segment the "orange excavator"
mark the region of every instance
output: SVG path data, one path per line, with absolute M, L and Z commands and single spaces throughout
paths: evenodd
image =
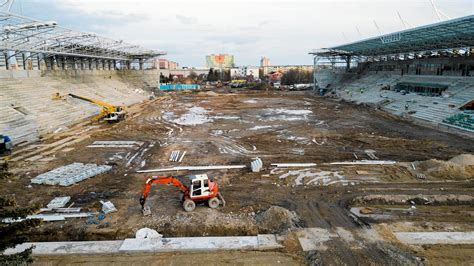
M 190 176 L 190 185 L 186 186 L 176 178 L 171 176 L 150 176 L 145 183 L 143 194 L 140 199 L 140 202 L 144 215 L 150 214 L 152 212 L 145 207 L 145 203 L 153 184 L 173 185 L 179 189 L 182 194 L 180 198 L 182 202 L 185 211 L 190 212 L 194 210 L 197 203 L 206 203 L 209 207 L 214 209 L 219 207 L 219 205 L 225 206 L 225 201 L 218 189 L 218 185 L 216 181 L 210 180 L 206 174 Z

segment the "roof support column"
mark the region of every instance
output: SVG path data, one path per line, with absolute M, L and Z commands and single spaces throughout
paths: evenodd
M 351 61 L 351 56 L 349 55 L 347 55 L 345 59 L 346 59 L 346 72 L 349 72 Z
M 8 70 L 16 70 L 18 68 L 17 64 L 17 60 L 15 56 L 15 51 L 6 51 L 5 55 L 6 57 L 6 65 Z
M 318 61 L 318 57 L 319 56 L 315 55 L 313 57 L 313 90 L 316 90 L 318 86 L 317 87 L 316 71 L 317 71 L 316 66 Z
M 143 59 L 139 59 L 139 69 L 142 70 L 143 70 L 143 69 L 144 60 Z
M 58 56 L 55 55 L 51 57 L 52 62 L 51 67 L 52 65 L 52 70 L 58 70 L 59 67 L 58 62 L 58 58 L 59 60 Z

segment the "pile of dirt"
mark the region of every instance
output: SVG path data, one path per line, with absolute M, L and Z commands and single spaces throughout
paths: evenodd
M 209 96 L 219 96 L 219 94 L 213 91 L 209 91 L 202 93 L 206 95 Z
M 416 163 L 417 167 L 426 175 L 434 178 L 451 179 L 455 179 L 460 180 L 465 179 L 469 179 L 474 177 L 474 155 L 470 154 L 463 154 L 455 157 L 447 161 L 433 159 Z
M 449 160 L 449 162 L 463 166 L 474 166 L 474 155 L 472 154 L 461 154 Z
M 261 213 L 256 216 L 257 226 L 259 227 L 259 231 L 267 232 L 272 233 L 280 233 L 285 231 L 289 229 L 296 228 L 300 222 L 300 218 L 298 216 L 294 211 L 290 211 L 282 207 L 277 206 L 273 206 Z

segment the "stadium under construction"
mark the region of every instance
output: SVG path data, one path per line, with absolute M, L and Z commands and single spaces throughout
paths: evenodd
M 262 83 L 232 88 L 222 81 L 206 82 L 180 90 L 160 90 L 160 69 L 149 68 L 149 63 L 166 52 L 63 27 L 60 21 L 43 21 L 1 10 L 0 73 L 0 148 L 9 149 L 1 158 L 0 197 L 15 199 L 16 204 L 23 207 L 40 206 L 19 217 L 1 215 L 1 229 L 29 219 L 40 219 L 41 223 L 17 235 L 23 242 L 0 252 L 4 255 L 15 254 L 32 246 L 33 263 L 53 265 L 74 264 L 210 264 L 275 265 L 364 264 L 379 265 L 468 264 L 474 262 L 474 16 L 461 17 L 346 44 L 311 51 L 314 61 L 314 89 L 301 91 L 278 88 Z

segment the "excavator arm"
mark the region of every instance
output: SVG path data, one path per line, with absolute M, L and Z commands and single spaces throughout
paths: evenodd
M 189 192 L 189 188 L 182 184 L 177 178 L 170 176 L 150 176 L 145 183 L 143 194 L 140 199 L 140 203 L 143 209 L 147 198 L 151 189 L 152 185 L 155 184 L 172 185 L 180 189 L 180 191 L 184 194 L 188 192 Z
M 103 107 L 106 108 L 115 109 L 115 106 L 111 104 L 106 103 L 101 101 L 96 100 L 84 97 L 72 94 L 69 94 L 69 96 L 92 103 Z
M 121 106 L 117 106 L 100 101 L 73 94 L 70 93 L 69 96 L 78 99 L 92 103 L 102 107 L 100 114 L 92 118 L 92 121 L 97 121 L 104 118 L 106 120 L 112 121 L 116 121 L 120 120 L 124 118 L 124 114 L 123 109 Z

